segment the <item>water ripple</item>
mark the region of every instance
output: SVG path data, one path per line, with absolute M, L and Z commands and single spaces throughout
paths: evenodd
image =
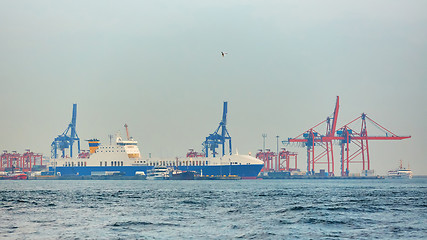
M 355 238 L 374 239 L 424 239 L 427 231 L 427 179 L 414 179 L 410 181 L 367 180 L 363 181 L 300 180 L 228 181 L 39 181 L 4 181 L 0 183 L 0 222 L 0 238 L 9 239 L 37 238 L 58 239 L 165 239 L 169 238 L 188 239 L 337 239 Z

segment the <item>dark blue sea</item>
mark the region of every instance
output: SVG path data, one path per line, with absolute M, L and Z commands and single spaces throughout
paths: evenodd
M 82 180 L 36 180 L 0 181 L 0 239 L 7 239 L 427 239 L 427 178 L 422 178 L 408 179 L 350 180 L 266 180 L 208 181 Z

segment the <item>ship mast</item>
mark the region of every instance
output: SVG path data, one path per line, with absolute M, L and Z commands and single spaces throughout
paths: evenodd
M 128 129 L 128 125 L 125 123 L 124 127 L 125 127 L 127 135 L 127 140 L 130 140 Z

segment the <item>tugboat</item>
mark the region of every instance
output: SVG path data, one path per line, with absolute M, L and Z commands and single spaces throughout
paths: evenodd
M 195 179 L 195 175 L 197 175 L 197 172 L 193 171 L 187 171 L 175 170 L 171 172 L 169 180 L 193 180 Z
M 28 178 L 27 174 L 24 173 L 20 171 L 15 171 L 17 172 L 4 172 L 0 173 L 0 180 L 27 180 Z
M 398 169 L 394 170 L 392 170 L 388 171 L 388 178 L 403 178 L 412 179 L 413 173 L 412 175 L 412 171 L 408 168 L 404 168 L 403 165 L 402 160 L 400 160 L 400 164 Z

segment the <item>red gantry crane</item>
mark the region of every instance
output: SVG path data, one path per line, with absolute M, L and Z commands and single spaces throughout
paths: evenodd
M 321 122 L 294 138 L 290 138 L 286 141 L 281 142 L 284 144 L 293 143 L 300 143 L 307 148 L 307 174 L 314 175 L 315 164 L 326 164 L 329 177 L 330 176 L 334 176 L 334 170 L 333 146 L 332 142 L 336 127 L 338 115 L 339 107 L 339 96 L 337 96 L 336 104 L 332 118 L 328 117 L 327 119 Z M 326 123 L 326 134 L 324 135 L 320 134 L 318 129 L 321 125 Z M 324 137 L 329 137 L 325 140 Z
M 274 171 L 274 159 L 275 159 L 277 155 L 269 149 L 264 150 L 266 151 L 261 150 L 256 154 L 256 158 L 260 159 L 260 160 L 264 161 L 264 166 L 261 170 L 261 172 Z
M 341 176 L 348 176 L 350 171 L 350 163 L 362 163 L 362 168 L 365 174 L 367 174 L 366 170 L 371 170 L 370 166 L 369 147 L 368 140 L 401 140 L 411 138 L 411 136 L 399 136 L 390 131 L 376 122 L 372 119 L 368 117 L 364 112 L 361 115 L 347 124 L 340 128 L 336 132 L 336 136 L 325 137 L 327 138 L 323 139 L 327 141 L 334 140 L 338 140 L 341 147 Z M 382 131 L 386 135 L 380 136 L 369 136 L 367 129 L 367 120 L 376 127 Z M 360 131 L 350 128 L 351 124 L 355 123 L 359 119 L 361 123 L 360 128 Z
M 278 162 L 277 164 L 278 168 L 277 171 L 294 171 L 298 169 L 297 166 L 297 153 L 288 151 L 284 148 L 281 149 L 283 150 L 279 152 Z M 294 161 L 294 168 L 292 168 L 290 167 L 291 157 Z
M 350 163 L 362 163 L 363 171 L 367 174 L 366 170 L 370 170 L 369 147 L 368 140 L 404 140 L 412 136 L 398 136 L 382 126 L 370 118 L 364 113 L 360 116 L 337 130 L 336 129 L 339 107 L 339 97 L 338 95 L 332 120 L 329 116 L 326 120 L 316 125 L 298 136 L 294 138 L 290 138 L 282 143 L 300 143 L 307 148 L 307 174 L 314 175 L 315 164 L 327 164 L 328 172 L 330 176 L 334 176 L 334 165 L 333 142 L 338 142 L 341 148 L 341 176 L 349 176 Z M 367 124 L 366 120 L 368 120 L 384 133 L 384 136 L 369 136 L 367 130 Z M 322 135 L 315 129 L 326 122 L 326 134 Z M 349 127 L 358 120 L 361 120 L 360 132 Z M 356 157 L 361 156 L 361 160 Z
M 39 166 L 39 170 L 43 165 L 43 158 L 42 154 L 33 153 L 28 148 L 24 154 L 17 153 L 16 151 L 12 151 L 12 153 L 9 153 L 5 150 L 0 156 L 0 171 L 21 170 L 25 172 L 28 172 L 33 170 L 34 166 Z

